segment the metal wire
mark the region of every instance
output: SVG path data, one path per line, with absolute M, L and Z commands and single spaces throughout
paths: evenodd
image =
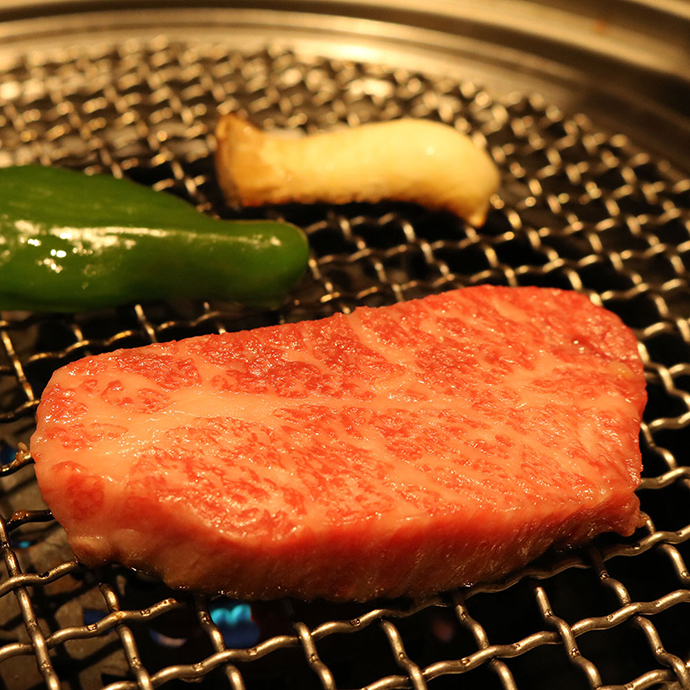
M 91 571 L 74 562 L 62 532 L 42 506 L 26 453 L 0 468 L 0 542 L 6 571 L 0 583 L 0 679 L 7 688 L 60 687 L 129 690 L 176 686 L 176 681 L 200 681 L 204 687 L 255 688 L 504 688 L 690 688 L 690 575 L 685 561 L 690 531 L 688 450 L 690 440 L 690 182 L 664 162 L 653 159 L 620 134 L 601 131 L 582 114 L 567 115 L 537 95 L 491 95 L 474 84 L 373 65 L 295 55 L 275 48 L 245 55 L 220 44 L 171 43 L 162 38 L 149 42 L 21 56 L 0 75 L 0 164 L 38 162 L 126 176 L 187 199 L 203 211 L 227 216 L 283 216 L 305 228 L 312 247 L 309 274 L 283 309 L 262 313 L 198 301 L 125 307 L 106 313 L 50 316 L 6 313 L 0 321 L 0 415 L 3 439 L 12 444 L 28 440 L 41 391 L 53 369 L 86 354 L 192 335 L 318 317 L 362 305 L 386 304 L 457 286 L 481 283 L 550 285 L 578 290 L 617 313 L 636 331 L 651 396 L 641 435 L 646 470 L 639 496 L 649 520 L 632 539 L 600 538 L 587 550 L 551 554 L 508 579 L 417 602 L 378 602 L 368 606 L 286 603 L 252 605 L 260 639 L 238 642 L 213 619 L 208 598 L 170 591 L 157 582 L 114 567 Z M 212 173 L 216 114 L 241 109 L 261 126 L 316 128 L 410 115 L 453 124 L 487 146 L 503 172 L 503 185 L 484 228 L 473 230 L 451 216 L 397 203 L 236 211 L 223 204 Z

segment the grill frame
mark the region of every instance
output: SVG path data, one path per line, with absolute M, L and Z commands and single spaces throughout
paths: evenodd
M 667 626 L 654 625 L 667 611 L 682 618 L 683 604 L 690 602 L 689 575 L 683 558 L 690 522 L 662 506 L 679 507 L 690 480 L 681 451 L 690 419 L 689 364 L 675 355 L 689 347 L 690 185 L 680 170 L 651 156 L 616 130 L 607 131 L 584 114 L 567 115 L 545 96 L 490 92 L 472 82 L 408 69 L 291 52 L 278 45 L 252 51 L 229 48 L 227 43 L 190 44 L 160 37 L 15 56 L 0 77 L 38 90 L 23 89 L 0 107 L 0 134 L 14 130 L 17 142 L 0 139 L 12 162 L 37 161 L 126 174 L 192 200 L 202 210 L 232 217 L 282 216 L 305 227 L 314 248 L 308 276 L 293 300 L 276 312 L 258 313 L 205 302 L 126 307 L 103 315 L 51 316 L 4 314 L 0 326 L 4 354 L 0 374 L 4 438 L 14 444 L 27 439 L 42 383 L 53 368 L 86 353 L 212 330 L 221 331 L 322 316 L 363 304 L 380 304 L 457 286 L 486 282 L 555 284 L 583 291 L 597 302 L 619 311 L 635 328 L 650 385 L 658 397 L 641 431 L 647 469 L 640 497 L 678 490 L 672 501 L 652 501 L 649 521 L 632 539 L 600 538 L 590 549 L 548 556 L 500 584 L 486 584 L 419 602 L 377 602 L 363 608 L 287 601 L 259 607 L 255 613 L 272 622 L 254 649 L 227 649 L 210 613 L 208 597 L 173 592 L 117 567 L 88 572 L 65 555 L 64 539 L 40 503 L 26 453 L 0 470 L 3 488 L 0 544 L 7 573 L 0 583 L 0 617 L 5 635 L 0 645 L 0 679 L 16 688 L 42 681 L 48 686 L 131 688 L 170 687 L 179 679 L 202 678 L 212 687 L 222 677 L 235 690 L 281 681 L 254 671 L 264 660 L 283 669 L 283 686 L 348 687 L 345 664 L 332 649 L 373 632 L 381 658 L 374 659 L 369 689 L 441 687 L 461 674 L 464 687 L 548 687 L 557 676 L 563 687 L 607 688 L 690 687 L 689 648 L 682 633 L 668 640 Z M 314 128 L 331 125 L 330 111 L 347 123 L 409 114 L 451 122 L 488 145 L 504 174 L 504 186 L 485 229 L 473 230 L 449 217 L 398 204 L 236 212 L 224 207 L 210 177 L 213 114 L 208 103 L 224 108 L 244 107 L 260 125 Z M 164 647 L 155 658 L 147 634 L 178 613 L 183 620 L 162 626 L 173 633 L 194 619 L 193 663 L 168 663 Z M 302 112 L 291 113 L 284 101 L 284 80 L 291 70 L 297 75 L 318 72 L 325 85 L 335 81 L 341 104 L 322 89 L 291 84 Z M 607 604 L 587 601 L 597 615 L 574 615 L 564 599 L 582 574 L 590 583 L 582 591 L 606 592 Z M 211 71 L 210 89 L 204 87 L 205 70 L 194 72 L 191 55 L 215 55 L 224 69 Z M 434 628 L 437 613 L 457 644 L 453 658 L 431 659 L 448 648 Z M 504 620 L 495 600 L 531 610 L 526 623 Z M 661 594 L 644 588 L 657 562 L 667 564 Z M 121 138 L 134 128 L 132 156 L 109 136 L 119 122 Z M 84 625 L 83 610 L 93 606 L 106 614 L 96 624 Z M 640 647 L 626 643 L 631 633 L 647 655 L 640 673 L 632 658 Z M 180 135 L 180 124 L 201 123 L 193 138 Z M 159 75 L 190 74 L 172 87 Z M 627 636 L 608 650 L 610 630 Z M 437 644 L 420 648 L 418 629 Z M 36 540 L 27 550 L 18 544 L 18 534 Z M 622 173 L 619 182 L 601 183 L 611 171 Z M 468 261 L 483 259 L 482 270 L 467 270 Z M 607 639 L 603 645 L 588 642 L 597 633 Z M 122 117 L 144 103 L 130 123 Z M 112 90 L 101 93 L 99 78 Z M 39 82 L 53 85 L 41 94 Z

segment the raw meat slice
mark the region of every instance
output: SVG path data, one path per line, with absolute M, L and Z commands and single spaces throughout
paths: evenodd
M 638 436 L 646 386 L 634 336 L 615 315 L 573 292 L 548 289 L 483 287 L 461 289 L 380 309 L 360 308 L 350 315 L 229 334 L 204 336 L 87 358 L 57 370 L 43 395 L 31 447 L 43 496 L 64 528 L 77 558 L 90 565 L 114 561 L 159 574 L 169 585 L 225 592 L 238 598 L 323 597 L 337 600 L 424 594 L 497 577 L 528 562 L 554 544 L 579 544 L 608 529 L 628 536 L 641 521 L 636 490 L 641 469 Z

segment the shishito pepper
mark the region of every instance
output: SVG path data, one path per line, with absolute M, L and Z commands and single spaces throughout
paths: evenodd
M 308 246 L 304 233 L 294 225 L 269 221 L 222 221 L 204 215 L 179 198 L 134 183 L 104 175 L 88 175 L 64 169 L 31 165 L 0 169 L 0 310 L 75 311 L 99 309 L 136 301 L 150 301 L 184 297 L 235 301 L 257 306 L 276 306 L 301 277 L 308 261 Z

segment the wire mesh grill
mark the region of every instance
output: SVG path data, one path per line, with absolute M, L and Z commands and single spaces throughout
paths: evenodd
M 365 304 L 375 306 L 475 283 L 553 286 L 579 290 L 618 314 L 637 332 L 651 396 L 641 433 L 646 476 L 639 493 L 648 521 L 631 539 L 601 537 L 587 549 L 550 555 L 500 584 L 481 585 L 424 600 L 352 605 L 287 601 L 251 604 L 252 618 L 232 627 L 215 613 L 223 600 L 169 590 L 156 581 L 115 566 L 91 571 L 74 562 L 62 532 L 41 502 L 28 454 L 3 454 L 0 535 L 5 571 L 0 582 L 0 678 L 5 688 L 171 688 L 194 679 L 205 687 L 254 688 L 504 688 L 690 688 L 690 575 L 685 562 L 690 534 L 690 320 L 690 182 L 619 135 L 600 131 L 583 115 L 568 116 L 536 95 L 491 95 L 475 84 L 374 65 L 301 56 L 279 49 L 243 54 L 225 46 L 154 41 L 18 57 L 0 73 L 0 165 L 40 162 L 126 176 L 190 200 L 202 210 L 225 217 L 283 217 L 304 227 L 312 247 L 308 276 L 280 311 L 260 312 L 191 300 L 70 316 L 5 313 L 0 321 L 0 396 L 3 439 L 9 447 L 28 440 L 40 392 L 54 369 L 86 354 L 194 335 L 319 317 Z M 503 173 L 503 186 L 484 227 L 474 231 L 452 216 L 402 204 L 291 207 L 239 212 L 223 204 L 213 173 L 213 129 L 218 113 L 241 110 L 263 127 L 300 127 L 310 131 L 335 124 L 413 116 L 451 123 L 488 147 Z M 237 637 L 251 623 L 250 636 Z

